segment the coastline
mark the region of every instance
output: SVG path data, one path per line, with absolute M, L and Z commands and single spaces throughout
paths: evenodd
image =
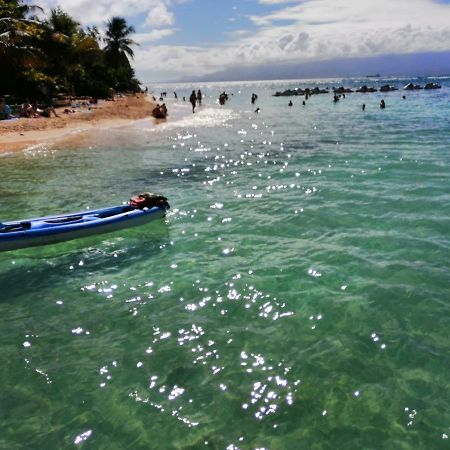
M 59 117 L 43 118 L 23 118 L 14 120 L 0 121 L 0 153 L 19 151 L 23 150 L 32 145 L 55 143 L 65 139 L 74 133 L 81 133 L 98 128 L 106 129 L 116 127 L 124 126 L 133 121 L 150 117 L 155 104 L 148 96 L 141 94 L 136 96 L 119 97 L 113 101 L 99 101 L 98 105 L 84 106 L 75 109 L 75 113 L 68 114 L 64 113 L 64 108 L 56 108 Z

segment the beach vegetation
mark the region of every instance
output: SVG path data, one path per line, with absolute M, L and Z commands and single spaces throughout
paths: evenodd
M 2 63 L 0 74 L 0 95 L 21 99 L 25 97 L 42 100 L 64 95 L 71 96 L 91 96 L 102 98 L 110 96 L 112 91 L 138 91 L 140 87 L 130 62 L 134 55 L 133 46 L 138 45 L 130 37 L 135 31 L 122 17 L 112 17 L 105 25 L 104 35 L 95 27 L 83 27 L 72 17 L 59 7 L 51 10 L 46 14 L 40 7 L 27 4 L 20 0 L 0 0 L 0 59 Z
M 129 59 L 126 57 L 134 58 L 134 53 L 131 47 L 133 45 L 137 45 L 129 36 L 136 31 L 132 26 L 128 26 L 124 18 L 118 17 L 114 17 L 107 22 L 106 36 L 104 40 L 106 44 L 105 50 L 108 61 L 115 68 L 124 64 Z

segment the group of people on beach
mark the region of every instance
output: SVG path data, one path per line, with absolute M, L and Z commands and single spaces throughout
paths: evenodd
M 0 98 L 0 120 L 9 120 L 13 118 L 34 118 L 43 117 L 50 118 L 52 114 L 56 117 L 59 117 L 54 107 L 48 104 L 41 106 L 37 104 L 33 104 L 27 99 L 19 106 L 17 111 L 13 115 L 12 108 L 6 102 L 4 98 Z
M 203 95 L 200 89 L 196 90 L 198 91 L 192 90 L 192 91 L 189 97 L 189 101 L 192 107 L 192 113 L 196 113 L 195 112 L 196 107 L 202 106 Z M 219 96 L 219 104 L 223 106 L 229 97 L 228 94 L 224 91 Z M 154 117 L 161 115 L 157 108 L 161 109 L 161 105 L 157 105 L 153 113 L 152 113 Z M 161 92 L 159 99 L 161 102 L 167 96 L 167 92 Z M 257 101 L 258 95 L 252 93 L 252 105 Z M 179 95 L 174 91 L 174 99 L 177 100 Z M 186 97 L 183 95 L 183 101 L 186 101 Z M 154 94 L 152 97 L 155 102 L 156 100 Z M 166 106 L 163 104 L 164 108 Z
M 195 113 L 195 108 L 202 105 L 202 93 L 200 89 L 198 91 L 192 90 L 189 100 L 192 106 L 192 112 Z M 161 118 L 165 118 L 167 115 L 167 109 L 165 104 L 160 105 L 158 104 L 152 113 L 154 117 Z M 345 98 L 345 92 L 354 92 L 343 88 L 339 89 L 333 89 L 333 100 L 336 104 L 340 100 Z M 224 91 L 219 96 L 219 104 L 223 106 L 230 96 Z M 305 97 L 301 104 L 306 107 L 306 102 L 311 96 L 310 92 L 305 92 Z M 251 98 L 251 104 L 254 105 L 258 98 L 258 94 L 252 93 Z M 379 105 L 380 109 L 386 109 L 386 104 L 383 98 Z M 292 107 L 294 104 L 290 99 L 288 106 Z M 167 95 L 164 91 L 161 95 L 161 99 Z M 366 104 L 362 104 L 362 110 L 366 110 Z M 254 113 L 259 113 L 261 108 L 257 108 Z M 178 99 L 176 92 L 174 92 L 174 98 Z M 183 97 L 183 101 L 186 101 L 186 97 Z M 405 95 L 402 99 L 406 99 Z M 325 92 L 326 91 L 321 91 L 320 93 Z
M 54 107 L 49 104 L 43 105 L 40 109 L 37 104 L 31 104 L 27 98 L 20 108 L 19 115 L 21 117 L 33 118 L 34 117 L 43 117 L 50 118 L 52 113 L 55 117 L 59 117 Z
M 202 99 L 203 95 L 200 89 L 196 92 L 194 89 L 189 97 L 189 101 L 192 106 L 192 112 L 195 113 L 195 108 L 202 105 Z M 159 118 L 165 118 L 167 115 L 167 109 L 164 103 L 160 106 L 158 103 L 152 112 L 152 116 Z M 167 96 L 167 92 L 161 92 L 158 100 L 162 103 Z M 178 95 L 176 91 L 173 91 L 174 99 L 178 101 Z M 156 101 L 156 97 L 152 94 L 153 101 Z M 183 95 L 183 101 L 186 101 L 186 97 Z

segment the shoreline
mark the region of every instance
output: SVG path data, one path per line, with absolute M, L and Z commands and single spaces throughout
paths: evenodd
M 148 118 L 152 118 L 151 113 L 156 103 L 145 95 L 141 95 L 120 97 L 113 101 L 100 101 L 97 105 L 93 105 L 76 108 L 74 113 L 68 114 L 64 113 L 64 108 L 56 108 L 59 117 L 43 118 L 22 118 L 14 120 L 0 121 L 0 153 L 16 152 L 24 150 L 31 146 L 41 144 L 54 144 L 75 135 L 96 129 L 106 129 L 124 126 L 136 120 Z

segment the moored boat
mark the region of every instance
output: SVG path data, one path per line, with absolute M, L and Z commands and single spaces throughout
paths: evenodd
M 434 82 L 430 82 L 425 85 L 424 89 L 428 90 L 439 89 L 441 88 L 441 84 L 440 86 L 439 84 Z
M 296 89 L 288 89 L 284 91 L 280 92 L 280 91 L 275 93 L 273 96 L 277 97 L 282 96 L 295 96 L 304 95 L 305 91 L 299 88 L 294 88 Z
M 333 88 L 333 92 L 336 94 L 342 94 L 355 92 L 353 90 L 349 88 L 345 88 L 344 86 L 341 86 L 337 88 Z
M 403 90 L 419 90 L 423 89 L 421 85 L 415 84 L 411 82 L 404 86 Z
M 170 207 L 165 197 L 159 196 L 153 196 L 147 205 L 137 204 L 132 201 L 127 205 L 123 205 L 89 211 L 76 212 L 68 214 L 35 218 L 10 222 L 0 223 L 0 251 L 6 251 L 61 242 L 138 226 L 146 224 L 156 219 L 164 217 L 166 212 Z
M 379 88 L 380 92 L 389 92 L 398 90 L 399 89 L 394 86 L 390 85 L 383 85 L 380 89 Z
M 377 89 L 372 87 L 369 87 L 365 85 L 357 89 L 356 92 L 361 93 L 370 93 L 377 92 Z

